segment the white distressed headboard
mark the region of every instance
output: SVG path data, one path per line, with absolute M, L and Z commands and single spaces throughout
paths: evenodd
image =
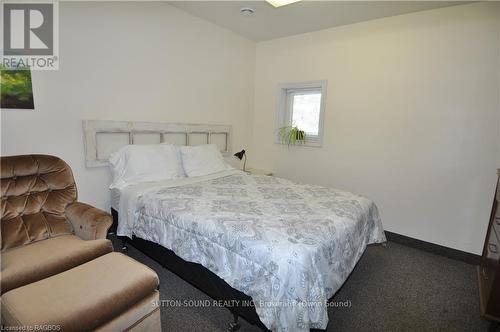
M 107 161 L 111 153 L 117 151 L 120 147 L 131 144 L 156 144 L 167 142 L 179 145 L 189 145 L 216 144 L 220 149 L 223 155 L 227 156 L 231 155 L 231 143 L 232 129 L 230 125 L 188 124 L 112 121 L 103 120 L 84 120 L 83 123 L 86 167 L 99 167 L 108 165 Z

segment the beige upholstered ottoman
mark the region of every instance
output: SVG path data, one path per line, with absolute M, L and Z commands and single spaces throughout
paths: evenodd
M 120 253 L 109 253 L 77 267 L 44 279 L 10 291 L 2 295 L 1 300 L 2 323 L 6 326 L 45 326 L 49 329 L 60 331 L 87 331 L 91 330 L 108 331 L 122 331 L 126 330 L 141 331 L 161 331 L 160 309 L 156 304 L 159 299 L 158 285 L 159 281 L 157 274 L 146 266 Z

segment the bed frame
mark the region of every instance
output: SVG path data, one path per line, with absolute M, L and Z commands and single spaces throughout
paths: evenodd
M 127 251 L 127 242 L 178 276 L 217 301 L 223 301 L 225 307 L 230 310 L 233 315 L 234 320 L 229 323 L 229 331 L 235 331 L 239 329 L 238 317 L 242 317 L 250 323 L 256 325 L 264 331 L 269 331 L 259 318 L 254 307 L 242 304 L 251 303 L 252 298 L 245 294 L 233 288 L 222 279 L 212 272 L 200 264 L 188 262 L 179 257 L 172 251 L 156 243 L 133 236 L 132 240 L 126 237 L 119 237 L 122 241 L 122 250 Z M 109 232 L 116 234 L 116 229 L 118 221 L 118 212 L 112 208 L 111 211 L 113 218 L 113 225 Z M 234 303 L 237 305 L 228 305 Z M 229 300 L 237 300 L 232 302 Z

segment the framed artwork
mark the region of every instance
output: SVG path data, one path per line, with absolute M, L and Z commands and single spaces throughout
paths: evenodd
M 22 69 L 10 70 L 0 65 L 0 108 L 3 110 L 34 110 L 34 104 L 31 75 L 31 70 L 27 69 Z

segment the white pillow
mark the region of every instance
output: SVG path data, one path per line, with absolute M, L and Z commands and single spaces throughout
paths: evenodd
M 178 168 L 180 172 L 180 177 L 186 177 L 186 175 L 183 168 L 181 155 L 180 146 L 172 143 L 170 143 L 164 142 L 166 143 L 161 143 L 159 144 L 166 145 L 173 145 L 174 149 L 175 149 L 177 154 Z
M 189 177 L 200 176 L 211 174 L 233 168 L 227 164 L 226 164 L 216 144 L 206 144 L 208 145 L 190 146 L 182 146 L 180 147 L 182 163 L 185 174 Z
M 180 167 L 179 156 L 177 149 L 173 145 L 163 144 L 156 145 L 131 145 L 125 146 L 112 155 L 109 159 L 113 176 L 113 182 L 109 188 L 116 188 L 120 189 L 126 186 L 143 182 L 173 179 L 181 177 L 183 173 Z

